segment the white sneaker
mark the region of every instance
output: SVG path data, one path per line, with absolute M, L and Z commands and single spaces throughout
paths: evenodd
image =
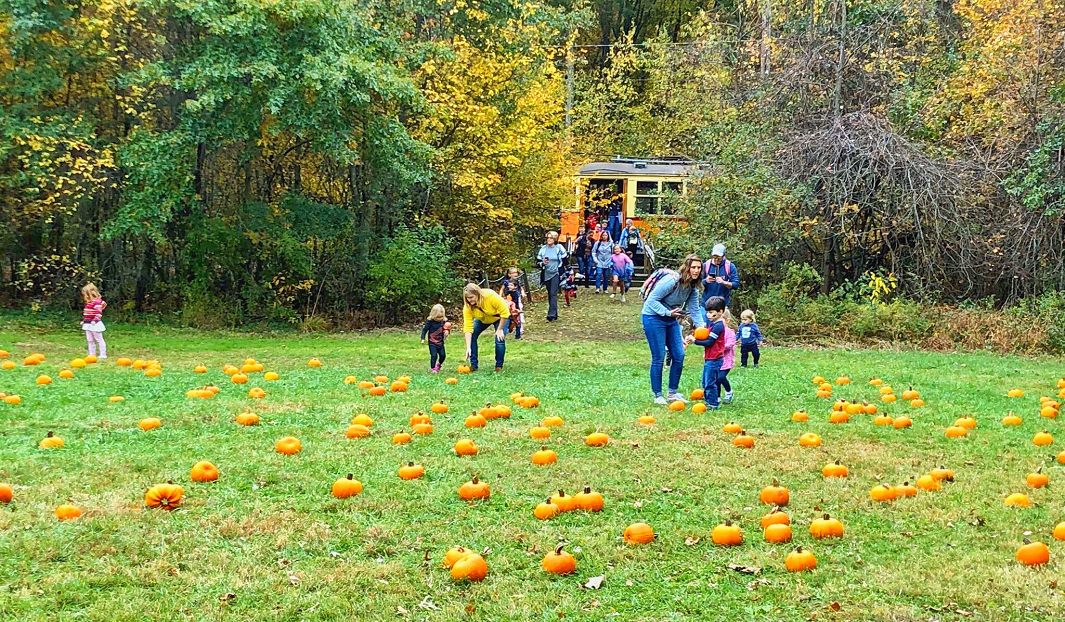
M 611 295 L 610 293 L 610 299 L 615 299 L 615 295 L 616 296 L 613 292 Z
M 624 294 L 623 294 L 620 299 L 622 303 L 624 303 L 626 302 L 626 298 Z
M 690 401 L 678 393 L 670 393 L 666 398 L 669 402 L 676 401 L 680 401 L 684 403 L 688 403 Z
M 660 395 L 655 397 L 654 402 L 655 404 L 660 405 L 668 405 L 666 398 Z
M 723 402 L 727 404 L 732 402 L 733 400 L 733 392 L 729 391 L 727 392 L 726 392 L 722 399 Z

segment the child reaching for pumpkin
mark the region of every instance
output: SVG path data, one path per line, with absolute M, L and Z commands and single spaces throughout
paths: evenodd
M 444 341 L 450 332 L 450 322 L 447 321 L 444 307 L 437 303 L 432 308 L 422 330 L 420 342 L 425 343 L 428 335 L 428 344 L 430 355 L 430 373 L 439 373 L 446 356 Z
M 702 385 L 704 392 L 704 400 L 708 409 L 712 410 L 720 408 L 718 387 L 719 373 L 722 367 L 725 353 L 725 337 L 726 329 L 722 319 L 725 309 L 725 303 L 723 297 L 713 296 L 707 299 L 705 306 L 707 317 L 707 328 L 696 329 L 695 334 L 690 338 L 691 342 L 704 347 L 705 349 Z
M 102 333 L 106 330 L 102 318 L 102 313 L 107 305 L 96 286 L 90 282 L 81 288 L 81 295 L 84 302 L 82 329 L 85 333 L 88 344 L 88 352 L 89 356 L 95 356 L 99 345 L 99 359 L 106 359 L 106 344 Z

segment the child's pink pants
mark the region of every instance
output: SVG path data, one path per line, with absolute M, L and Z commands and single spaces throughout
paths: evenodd
M 85 333 L 88 345 L 88 354 L 94 356 L 97 354 L 96 349 L 96 345 L 99 344 L 99 357 L 106 357 L 106 345 L 103 333 L 85 330 Z

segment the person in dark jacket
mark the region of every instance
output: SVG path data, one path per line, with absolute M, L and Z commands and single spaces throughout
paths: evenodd
M 446 357 L 445 347 L 444 343 L 450 329 L 450 324 L 447 320 L 445 310 L 442 305 L 438 304 L 433 306 L 421 332 L 421 341 L 424 345 L 428 336 L 428 344 L 430 355 L 430 374 L 439 372 Z
M 576 258 L 578 270 L 584 275 L 584 286 L 587 290 L 594 279 L 591 270 L 592 270 L 591 251 L 595 242 L 588 234 L 584 225 L 580 225 L 578 235 L 574 243 L 573 253 Z

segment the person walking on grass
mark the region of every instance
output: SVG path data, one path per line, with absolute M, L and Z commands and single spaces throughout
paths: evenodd
M 424 345 L 428 336 L 428 346 L 430 354 L 430 373 L 438 373 L 446 357 L 445 340 L 449 333 L 449 328 L 444 307 L 440 304 L 436 304 L 432 308 L 421 332 L 421 341 Z
M 88 354 L 95 357 L 97 353 L 97 346 L 99 346 L 99 359 L 107 359 L 107 349 L 103 334 L 106 329 L 102 320 L 102 314 L 107 305 L 96 286 L 90 282 L 81 288 L 81 296 L 85 304 L 83 310 L 83 321 L 81 327 L 85 334 L 88 345 Z
M 603 231 L 600 235 L 599 239 L 593 247 L 592 256 L 596 269 L 596 288 L 595 293 L 606 293 L 613 264 L 611 260 L 613 246 L 609 232 Z
M 756 322 L 755 315 L 752 310 L 746 309 L 741 314 L 741 323 L 739 332 L 739 336 L 741 345 L 741 367 L 747 367 L 749 354 L 753 354 L 753 365 L 756 369 L 759 364 L 760 353 L 759 349 L 759 345 L 763 340 L 763 336 Z
M 580 225 L 574 245 L 573 253 L 576 258 L 578 269 L 583 276 L 585 290 L 589 288 L 591 283 L 594 279 L 591 272 L 593 264 L 591 257 L 592 247 L 596 241 L 587 233 L 585 225 Z
M 483 289 L 475 283 L 469 283 L 464 287 L 463 324 L 466 346 L 466 356 L 473 371 L 478 370 L 478 337 L 489 327 L 493 327 L 495 338 L 495 372 L 502 372 L 506 349 L 505 342 L 506 328 L 510 318 L 509 304 L 491 289 Z
M 644 301 L 641 313 L 641 321 L 651 354 L 650 381 L 655 404 L 665 405 L 674 400 L 688 401 L 677 392 L 683 368 L 685 343 L 679 320 L 682 316 L 689 315 L 697 328 L 706 325 L 705 318 L 699 307 L 699 286 L 702 274 L 702 262 L 697 255 L 689 255 L 681 263 L 676 271 L 665 269 L 656 270 L 647 281 L 641 291 Z M 665 356 L 667 349 L 672 359 L 669 375 L 668 395 L 662 396 L 662 380 Z
M 729 307 L 731 294 L 738 289 L 740 284 L 738 271 L 735 265 L 725 258 L 726 249 L 725 244 L 714 244 L 712 250 L 711 257 L 705 264 L 703 270 L 703 278 L 704 288 L 701 301 L 705 305 L 706 300 L 713 296 L 719 296 L 724 299 L 726 307 Z
M 557 244 L 558 238 L 558 233 L 550 230 L 546 235 L 546 242 L 540 249 L 537 256 L 537 261 L 541 267 L 540 281 L 547 291 L 548 297 L 548 309 L 546 319 L 549 323 L 558 319 L 558 295 L 560 288 L 560 274 L 567 271 L 567 253 L 563 246 Z
M 510 303 L 511 315 L 507 333 L 514 332 L 516 341 L 521 339 L 524 323 L 524 301 L 529 298 L 520 281 L 520 270 L 516 267 L 510 267 L 506 276 L 503 280 L 499 292 L 500 296 Z
M 734 359 L 736 339 L 736 333 L 732 327 L 733 318 L 727 306 L 722 313 L 721 320 L 724 326 L 724 351 L 721 368 L 718 374 L 717 384 L 720 391 L 721 401 L 725 404 L 730 404 L 733 400 L 733 393 L 731 385 L 727 378 L 729 372 L 734 366 Z
M 621 292 L 621 303 L 626 302 L 626 295 L 628 280 L 628 274 L 633 265 L 631 258 L 624 252 L 621 245 L 615 245 L 611 257 L 612 284 L 610 298 L 614 300 L 619 287 Z
M 621 233 L 619 243 L 631 257 L 635 260 L 638 254 L 643 252 L 644 246 L 640 230 L 634 224 L 632 219 L 627 219 L 625 228 Z
M 722 319 L 725 308 L 724 299 L 718 296 L 708 298 L 704 308 L 706 316 L 709 323 L 709 334 L 707 339 L 698 339 L 692 338 L 690 342 L 704 347 L 704 365 L 702 377 L 702 383 L 704 391 L 704 400 L 708 410 L 714 410 L 720 408 L 719 393 L 719 386 L 720 374 L 725 353 L 725 335 L 726 329 Z

